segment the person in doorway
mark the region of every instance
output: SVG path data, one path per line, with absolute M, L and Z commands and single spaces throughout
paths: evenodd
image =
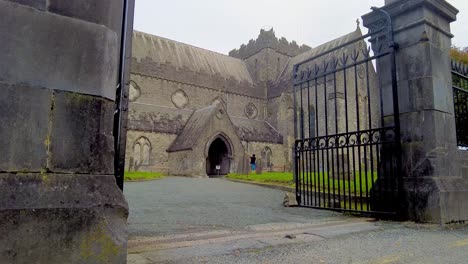
M 250 158 L 250 160 L 251 170 L 254 171 L 256 170 L 256 157 L 254 153 Z

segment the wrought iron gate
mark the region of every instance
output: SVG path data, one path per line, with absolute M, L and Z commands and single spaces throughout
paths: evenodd
M 457 141 L 459 147 L 464 148 L 468 148 L 468 66 L 461 63 L 453 61 L 452 64 L 452 77 L 453 83 L 454 105 L 456 125 Z
M 310 58 L 294 65 L 294 87 L 295 159 L 296 198 L 300 206 L 342 211 L 396 214 L 399 207 L 401 184 L 401 159 L 400 128 L 395 59 L 396 45 L 393 41 L 392 23 L 388 14 L 378 9 L 373 10 L 382 14 L 381 22 L 373 26 L 368 34 L 363 35 L 358 31 L 342 44 L 322 53 L 312 54 Z

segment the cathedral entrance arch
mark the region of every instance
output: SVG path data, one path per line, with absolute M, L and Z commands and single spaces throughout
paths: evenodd
M 233 155 L 232 151 L 232 147 L 228 139 L 222 135 L 218 135 L 209 143 L 208 148 L 206 160 L 206 172 L 208 176 L 227 175 L 230 171 L 231 162 Z

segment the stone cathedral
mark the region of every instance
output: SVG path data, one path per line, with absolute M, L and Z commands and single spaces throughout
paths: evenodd
M 198 177 L 241 172 L 247 168 L 249 155 L 255 154 L 259 161 L 258 165 L 268 171 L 290 171 L 292 166 L 292 147 L 294 143 L 293 76 L 293 65 L 362 35 L 359 26 L 356 31 L 315 48 L 304 45 L 300 46 L 294 41 L 290 42 L 284 38 L 277 38 L 273 30 L 261 30 L 258 38 L 240 46 L 226 55 L 164 38 L 140 32 L 134 32 L 131 77 L 126 158 L 126 170 L 154 171 L 175 175 Z

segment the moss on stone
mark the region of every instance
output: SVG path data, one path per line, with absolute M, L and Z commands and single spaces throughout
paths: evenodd
M 121 251 L 120 247 L 116 245 L 112 238 L 99 226 L 94 232 L 87 233 L 82 239 L 81 246 L 80 244 L 81 255 L 87 262 L 100 263 L 113 263 Z

